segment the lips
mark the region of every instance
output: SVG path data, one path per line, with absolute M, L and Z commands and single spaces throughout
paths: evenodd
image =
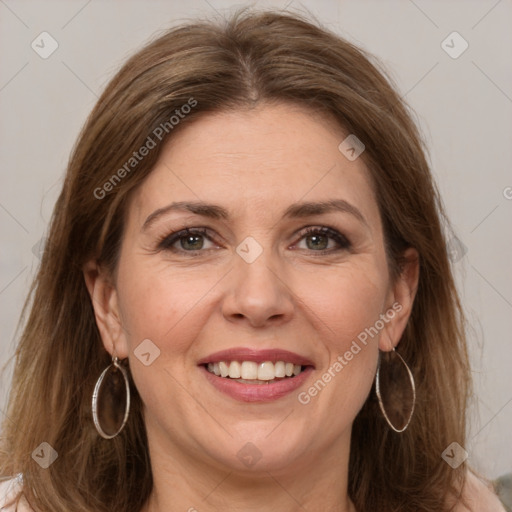
M 198 361 L 198 365 L 204 369 L 208 381 L 220 391 L 240 401 L 249 402 L 261 401 L 265 402 L 275 400 L 284 396 L 296 389 L 301 385 L 314 368 L 312 361 L 305 357 L 289 351 L 276 349 L 260 350 L 245 348 L 233 348 L 212 354 Z

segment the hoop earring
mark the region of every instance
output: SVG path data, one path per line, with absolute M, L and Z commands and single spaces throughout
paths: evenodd
M 125 426 L 128 418 L 130 406 L 130 392 L 128 376 L 126 371 L 119 363 L 119 359 L 113 355 L 112 362 L 102 373 L 96 383 L 92 397 L 92 412 L 94 424 L 100 436 L 106 439 L 111 439 L 117 436 Z
M 401 363 L 399 366 L 388 361 L 384 363 L 388 366 L 388 370 L 384 374 L 386 384 L 384 388 L 384 398 L 382 397 L 380 384 L 381 374 L 382 352 L 379 353 L 379 359 L 375 382 L 377 395 L 380 408 L 389 426 L 396 432 L 400 433 L 406 430 L 410 422 L 413 415 L 416 399 L 416 395 L 414 378 L 408 366 L 398 352 L 393 348 L 391 352 L 384 352 L 386 359 L 390 359 L 394 355 L 398 356 Z M 410 387 L 404 387 L 396 382 L 402 382 L 405 375 Z

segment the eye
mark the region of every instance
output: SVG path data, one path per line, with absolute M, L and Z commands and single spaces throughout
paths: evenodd
M 210 249 L 215 246 L 208 235 L 208 230 L 204 228 L 187 228 L 183 230 L 169 234 L 159 242 L 158 247 L 161 250 L 168 250 L 177 252 L 182 251 L 188 252 L 199 251 L 203 249 Z
M 310 227 L 301 232 L 299 241 L 297 248 L 311 251 L 321 254 L 330 253 L 351 248 L 351 244 L 347 238 L 336 230 L 325 225 L 324 227 Z M 213 241 L 208 229 L 204 228 L 187 228 L 182 230 L 168 234 L 158 243 L 158 249 L 175 252 L 184 252 L 193 253 L 218 247 Z
M 301 239 L 298 246 L 301 249 L 311 250 L 320 253 L 333 252 L 339 250 L 345 250 L 350 249 L 351 244 L 346 237 L 334 229 L 327 227 L 310 227 L 301 233 Z M 305 243 L 305 247 L 299 246 L 303 242 Z

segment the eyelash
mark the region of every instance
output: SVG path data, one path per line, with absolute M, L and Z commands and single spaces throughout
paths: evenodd
M 194 250 L 187 250 L 174 248 L 173 245 L 188 236 L 195 236 L 199 235 L 204 237 L 213 242 L 212 238 L 208 235 L 208 229 L 204 228 L 186 228 L 179 231 L 168 234 L 159 241 L 158 245 L 158 249 L 174 252 L 188 253 L 190 255 L 199 255 L 200 252 L 204 252 L 204 249 Z M 349 240 L 343 235 L 336 230 L 326 226 L 321 227 L 308 227 L 300 235 L 299 241 L 309 236 L 316 235 L 326 235 L 337 242 L 340 247 L 315 251 L 311 249 L 311 252 L 321 255 L 328 254 L 342 250 L 349 250 L 352 246 Z

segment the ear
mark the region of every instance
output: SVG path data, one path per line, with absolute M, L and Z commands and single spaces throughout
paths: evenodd
M 115 355 L 121 359 L 125 359 L 128 355 L 129 351 L 126 336 L 122 324 L 119 308 L 117 291 L 110 276 L 105 270 L 101 268 L 95 260 L 91 260 L 83 266 L 83 272 L 86 285 L 91 299 L 97 325 L 105 348 L 111 355 Z
M 387 299 L 387 303 L 388 307 L 386 315 L 389 320 L 386 323 L 379 340 L 379 349 L 382 351 L 390 351 L 398 345 L 409 319 L 412 309 L 417 289 L 419 277 L 419 255 L 416 249 L 412 248 L 408 248 L 404 253 L 402 262 L 400 265 L 400 274 L 392 284 Z

